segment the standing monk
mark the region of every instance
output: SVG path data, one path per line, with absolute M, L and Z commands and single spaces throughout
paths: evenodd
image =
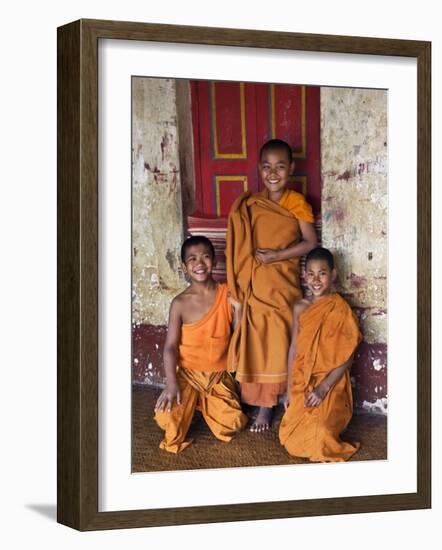
M 242 402 L 259 407 L 259 412 L 250 429 L 256 432 L 267 430 L 270 426 L 273 408 L 278 403 L 278 395 L 286 393 L 287 381 L 287 355 L 289 346 L 293 304 L 302 296 L 300 286 L 300 257 L 316 246 L 317 241 L 313 223 L 314 219 L 311 208 L 302 194 L 287 189 L 289 178 L 295 167 L 290 146 L 284 141 L 275 139 L 265 143 L 261 149 L 258 170 L 265 189 L 256 194 L 244 193 L 233 204 L 229 215 L 226 252 L 227 266 L 227 282 L 233 298 L 243 306 L 240 325 L 234 334 L 229 354 L 229 370 L 236 371 L 236 378 L 240 383 Z

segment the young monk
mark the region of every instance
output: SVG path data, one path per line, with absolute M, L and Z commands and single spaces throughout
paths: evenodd
M 167 383 L 155 406 L 155 420 L 166 433 L 159 448 L 177 454 L 192 442 L 186 437 L 195 409 L 200 410 L 212 433 L 221 441 L 228 441 L 247 424 L 248 419 L 242 412 L 232 376 L 226 372 L 228 347 L 231 333 L 231 325 L 237 321 L 240 313 L 238 305 L 229 299 L 227 285 L 217 283 L 211 275 L 215 264 L 215 252 L 210 240 L 201 236 L 189 237 L 183 244 L 181 252 L 183 270 L 190 278 L 190 286 L 172 300 L 170 309 L 168 330 L 163 355 Z
M 286 411 L 280 424 L 279 435 L 280 441 L 291 455 L 307 458 L 314 462 L 338 462 L 348 460 L 358 449 L 360 445 L 342 441 L 339 436 L 347 426 L 352 416 L 352 392 L 349 372 L 354 352 L 361 339 L 361 336 L 356 318 L 347 302 L 337 294 L 331 292 L 331 286 L 336 277 L 333 255 L 325 248 L 316 248 L 306 256 L 305 281 L 311 292 L 311 297 L 300 300 L 294 305 L 292 338 L 288 358 L 290 384 L 286 402 Z
M 233 298 L 242 304 L 243 310 L 240 326 L 234 335 L 229 356 L 229 370 L 236 371 L 236 379 L 240 382 L 241 400 L 245 403 L 259 407 L 257 416 L 251 426 L 251 431 L 259 432 L 269 429 L 274 405 L 278 404 L 278 396 L 285 393 L 287 386 L 287 355 L 289 346 L 293 304 L 301 297 L 299 270 L 300 257 L 315 247 L 317 243 L 312 210 L 302 194 L 287 189 L 289 178 L 295 167 L 290 146 L 284 141 L 275 139 L 265 143 L 261 149 L 258 170 L 265 189 L 257 194 L 244 193 L 233 203 L 229 216 L 226 248 L 227 270 L 227 282 Z

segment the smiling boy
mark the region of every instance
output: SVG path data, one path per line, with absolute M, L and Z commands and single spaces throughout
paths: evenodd
M 190 280 L 190 286 L 173 299 L 170 308 L 168 330 L 163 355 L 166 378 L 166 387 L 157 400 L 155 408 L 155 420 L 166 433 L 159 448 L 177 454 L 193 441 L 185 438 L 195 411 L 199 410 L 215 437 L 223 441 L 230 441 L 234 435 L 244 427 L 248 419 L 242 412 L 232 376 L 226 372 L 228 347 L 232 328 L 240 315 L 238 304 L 229 298 L 227 286 L 216 282 L 211 275 L 215 264 L 215 255 L 213 245 L 207 237 L 196 236 L 188 238 L 183 244 L 181 250 L 182 268 Z
M 317 245 L 312 209 L 301 193 L 288 189 L 289 178 L 295 167 L 290 146 L 282 140 L 272 139 L 263 145 L 260 152 L 258 170 L 264 187 L 263 191 L 253 194 L 246 192 L 233 203 L 229 216 L 226 251 L 227 281 L 233 298 L 242 304 L 243 312 L 239 330 L 234 333 L 229 360 L 229 369 L 236 372 L 236 378 L 240 383 L 241 401 L 247 404 L 258 407 L 258 412 L 250 428 L 253 432 L 263 432 L 270 428 L 274 406 L 278 404 L 278 397 L 287 391 L 287 354 L 289 346 L 293 304 L 302 296 L 300 282 L 300 258 Z
M 314 249 L 307 255 L 304 280 L 311 293 L 311 297 L 302 299 L 294 305 L 293 316 L 292 339 L 288 355 L 289 387 L 285 401 L 286 411 L 282 419 L 279 432 L 280 442 L 291 455 L 308 458 L 314 462 L 335 462 L 347 460 L 358 450 L 360 445 L 342 441 L 339 436 L 347 426 L 352 416 L 352 392 L 349 372 L 354 352 L 361 339 L 357 321 L 350 307 L 344 299 L 330 290 L 337 275 L 332 254 L 327 249 L 319 247 Z

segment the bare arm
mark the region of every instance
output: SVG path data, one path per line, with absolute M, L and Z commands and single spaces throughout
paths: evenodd
M 242 314 L 242 304 L 241 304 L 234 299 L 229 292 L 228 297 L 228 299 L 233 309 L 233 316 L 232 327 L 233 331 L 240 323 Z
M 301 312 L 305 309 L 305 305 L 299 302 L 294 305 L 293 312 L 293 321 L 292 326 L 291 341 L 288 354 L 288 361 L 287 365 L 288 373 L 287 389 L 286 394 L 284 398 L 284 406 L 286 410 L 289 406 L 290 398 L 290 394 L 292 374 L 292 366 L 294 359 L 296 355 L 297 345 L 297 337 L 299 329 L 299 316 Z
M 159 410 L 164 411 L 166 407 L 169 412 L 175 400 L 179 404 L 182 402 L 179 388 L 176 377 L 176 372 L 179 344 L 181 336 L 181 326 L 182 322 L 179 301 L 174 299 L 170 307 L 168 329 L 163 352 L 163 358 L 166 377 L 166 387 L 160 395 L 155 406 L 155 410 Z
M 342 377 L 347 369 L 351 366 L 353 358 L 352 356 L 349 360 L 342 365 L 332 370 L 314 389 L 305 399 L 305 407 L 315 407 L 319 405 L 323 400 L 328 393 L 334 386 Z
M 305 221 L 299 220 L 299 224 L 302 237 L 301 241 L 286 248 L 281 250 L 265 249 L 257 249 L 255 255 L 258 260 L 265 264 L 288 259 L 305 255 L 311 250 L 317 246 L 317 238 L 315 229 L 313 224 Z

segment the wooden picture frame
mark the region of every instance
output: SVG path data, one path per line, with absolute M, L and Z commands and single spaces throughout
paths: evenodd
M 426 508 L 431 507 L 431 386 L 430 363 L 431 337 L 430 314 L 431 284 L 430 254 L 431 112 L 431 46 L 430 42 L 324 35 L 320 35 L 92 20 L 80 20 L 58 28 L 58 361 L 58 522 L 80 530 L 91 530 L 294 517 Z M 98 184 L 98 43 L 100 39 L 130 40 L 275 49 L 409 57 L 417 59 L 418 100 L 417 159 L 418 194 L 417 198 L 418 230 L 417 259 L 418 279 L 417 369 L 417 492 L 413 493 L 222 505 L 105 512 L 98 512 Z

